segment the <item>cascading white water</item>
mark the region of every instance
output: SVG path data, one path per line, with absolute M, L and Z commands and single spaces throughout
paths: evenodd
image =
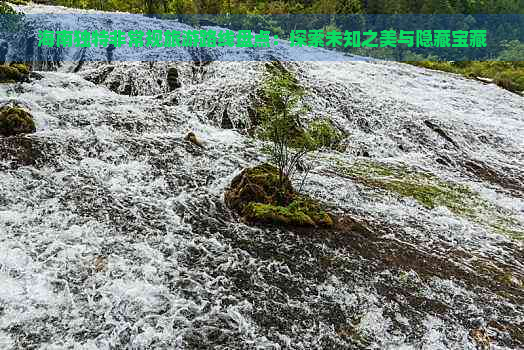
M 33 82 L 0 86 L 0 102 L 21 103 L 37 120 L 37 133 L 20 138 L 0 139 L 0 159 L 0 349 L 174 349 L 473 349 L 479 341 L 476 331 L 485 330 L 499 350 L 523 347 L 524 253 L 521 240 L 523 235 L 524 99 L 499 88 L 456 76 L 395 63 L 367 62 L 302 62 L 286 63 L 307 90 L 306 102 L 313 108 L 307 118 L 328 117 L 348 135 L 345 152 L 325 151 L 316 156 L 312 173 L 304 190 L 335 208 L 333 212 L 362 222 L 368 229 L 330 235 L 273 228 L 253 228 L 242 223 L 224 207 L 222 196 L 230 181 L 242 168 L 264 161 L 260 142 L 246 135 L 251 99 L 265 72 L 265 62 L 220 61 L 220 52 L 210 50 L 213 61 L 206 65 L 189 62 L 143 62 L 152 51 L 123 48 L 114 54 L 136 62 L 87 62 L 74 74 L 74 65 L 62 64 Z M 406 181 L 404 166 L 422 175 L 409 179 L 431 196 L 445 184 L 466 186 L 475 196 L 467 208 L 439 205 L 432 208 L 396 191 L 371 186 L 362 170 L 376 181 Z M 164 27 L 169 25 L 151 18 L 132 16 L 122 22 L 123 29 Z M 65 13 L 71 9 L 33 5 L 18 7 L 26 13 Z M 167 68 L 176 66 L 182 87 L 170 92 L 166 84 Z M 293 53 L 283 45 L 268 53 L 284 61 Z M 189 130 L 205 142 L 203 149 L 183 140 Z M 237 130 L 221 128 L 225 112 Z M 30 156 L 8 153 L 12 143 Z M 65 62 L 76 53 L 71 48 L 60 55 Z M 110 66 L 112 70 L 97 84 L 92 82 Z M 436 196 L 460 196 L 455 190 Z M 190 51 L 179 50 L 177 54 L 192 56 Z M 376 167 L 385 163 L 390 171 Z M 317 55 L 334 55 L 321 50 Z

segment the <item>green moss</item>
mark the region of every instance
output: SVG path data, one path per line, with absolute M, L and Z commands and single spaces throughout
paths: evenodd
M 279 225 L 333 227 L 333 220 L 325 211 L 321 210 L 319 205 L 309 198 L 300 196 L 287 206 L 282 206 L 252 202 L 247 204 L 242 212 L 244 219 L 250 222 L 254 222 Z
M 466 186 L 445 181 L 432 174 L 414 170 L 402 165 L 383 164 L 367 161 L 365 162 L 358 162 L 348 166 L 338 161 L 337 167 L 339 172 L 351 177 L 355 181 L 367 187 L 381 189 L 405 197 L 413 198 L 422 206 L 428 209 L 433 209 L 440 206 L 446 207 L 454 214 L 486 227 L 496 232 L 515 239 L 524 239 L 524 233 L 519 229 L 520 223 L 512 217 L 511 213 L 481 198 L 479 194 L 473 191 Z
M 0 81 L 4 83 L 18 82 L 27 80 L 29 76 L 29 68 L 24 64 L 11 64 L 10 66 L 4 65 L 0 65 Z
M 329 214 L 321 208 L 320 204 L 308 196 L 297 194 L 288 178 L 280 179 L 278 169 L 268 164 L 263 164 L 255 167 L 246 169 L 233 179 L 229 188 L 223 195 L 227 206 L 237 211 L 246 221 L 259 223 L 298 226 L 333 227 L 333 220 Z
M 460 74 L 469 78 L 475 78 L 479 77 L 492 79 L 494 83 L 503 88 L 513 92 L 520 92 L 524 91 L 524 61 L 476 61 L 454 62 L 422 61 L 408 62 L 408 63 L 426 68 Z
M 22 75 L 19 71 L 19 70 L 14 67 L 4 65 L 0 65 L 0 79 L 9 79 L 16 80 L 20 79 Z
M 410 197 L 414 199 L 423 206 L 430 209 L 440 206 L 445 206 L 453 212 L 457 214 L 462 214 L 471 212 L 466 208 L 469 201 L 467 195 L 472 194 L 465 188 L 460 186 L 441 183 L 435 184 L 406 180 L 392 180 L 386 181 L 378 182 L 378 186 L 390 191 L 395 192 L 404 197 Z
M 480 200 L 477 195 L 464 186 L 445 182 L 430 174 L 414 171 L 404 166 L 395 166 L 369 162 L 360 162 L 342 170 L 344 173 L 353 177 L 356 181 L 368 186 L 394 192 L 403 197 L 409 197 L 414 199 L 421 205 L 429 209 L 435 208 L 439 206 L 445 206 L 453 212 L 457 214 L 470 214 L 469 205 L 472 199 L 476 200 Z
M 28 75 L 30 72 L 28 65 L 20 63 L 12 63 L 11 62 L 10 67 L 17 69 L 19 73 L 24 75 Z
M 286 178 L 280 179 L 279 172 L 277 168 L 269 164 L 263 164 L 255 167 L 246 169 L 233 179 L 229 188 L 225 194 L 225 202 L 231 208 L 242 211 L 245 205 L 252 202 L 276 205 L 286 205 L 290 202 L 294 192 L 291 182 Z
M 0 14 L 16 14 L 17 12 L 10 6 L 6 3 L 7 2 L 2 1 L 0 3 Z
M 26 133 L 31 133 L 36 131 L 35 125 L 31 115 L 27 112 L 22 109 L 15 107 L 5 106 L 0 109 L 0 135 L 5 136 L 11 136 Z
M 505 272 L 505 273 L 495 276 L 496 281 L 503 285 L 507 287 L 521 288 L 524 287 L 524 283 L 515 277 L 513 275 L 511 272 Z
M 309 216 L 317 226 L 328 227 L 333 227 L 333 221 L 330 215 L 325 212 L 321 207 L 318 202 L 314 200 L 309 197 L 302 195 L 296 195 L 294 199 L 287 208 L 293 212 L 302 212 Z
M 330 120 L 326 119 L 320 119 L 312 122 L 308 127 L 308 132 L 317 147 L 324 147 L 334 149 L 338 149 L 343 138 L 342 133 L 334 126 Z
M 306 214 L 300 211 L 291 210 L 291 209 L 287 207 L 277 206 L 266 204 L 251 202 L 243 209 L 243 216 L 247 221 L 264 223 L 300 226 L 313 226 L 314 224 L 313 220 Z

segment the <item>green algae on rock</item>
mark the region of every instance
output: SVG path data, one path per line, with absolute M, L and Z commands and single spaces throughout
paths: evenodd
M 241 212 L 247 204 L 251 202 L 275 205 L 286 205 L 291 202 L 294 192 L 291 182 L 286 177 L 279 185 L 279 176 L 278 169 L 268 163 L 249 168 L 244 170 L 232 180 L 230 188 L 225 195 L 226 204 L 231 208 Z
M 36 131 L 36 128 L 32 116 L 26 111 L 22 109 L 17 107 L 8 106 L 4 106 L 0 108 L 0 135 L 5 136 L 10 136 L 28 133 L 32 133 Z
M 247 204 L 242 212 L 245 219 L 250 222 L 258 222 L 272 224 L 280 224 L 300 226 L 314 226 L 315 224 L 313 220 L 305 213 L 299 210 L 293 210 L 287 207 L 251 202 Z
M 29 76 L 30 72 L 29 67 L 24 64 L 14 63 L 10 65 L 0 65 L 0 83 L 5 83 L 24 82 L 29 80 Z
M 224 197 L 227 206 L 237 211 L 247 222 L 291 226 L 333 227 L 333 220 L 329 214 L 322 209 L 319 203 L 308 197 L 295 192 L 290 180 L 286 177 L 280 183 L 278 169 L 270 164 L 263 164 L 242 171 L 239 175 L 234 178 Z
M 342 150 L 340 144 L 343 139 L 343 135 L 333 124 L 329 119 L 319 119 L 310 123 L 308 127 L 308 132 L 314 140 L 316 147 L 323 147 L 338 150 Z
M 21 74 L 28 75 L 30 74 L 30 69 L 28 65 L 27 64 L 19 63 L 12 63 L 11 62 L 10 67 L 17 69 Z
M 483 226 L 498 233 L 514 239 L 522 239 L 524 234 L 519 227 L 519 222 L 513 218 L 511 213 L 481 197 L 479 193 L 462 184 L 446 181 L 432 174 L 410 168 L 404 165 L 386 164 L 369 161 L 361 161 L 348 166 L 338 162 L 337 173 L 351 177 L 355 182 L 367 187 L 395 193 L 400 197 L 412 198 L 425 209 L 433 209 L 437 207 L 445 207 L 456 215 Z
M 302 196 L 297 196 L 297 198 L 287 206 L 282 206 L 252 202 L 247 204 L 242 212 L 244 219 L 249 222 L 257 222 L 271 224 L 279 224 L 295 226 L 308 226 L 333 227 L 333 219 L 315 202 L 309 198 Z

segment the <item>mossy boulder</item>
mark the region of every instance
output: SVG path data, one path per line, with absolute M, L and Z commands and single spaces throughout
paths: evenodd
M 233 179 L 229 189 L 225 193 L 226 206 L 237 211 L 246 222 L 290 226 L 333 227 L 332 217 L 322 209 L 318 202 L 306 196 L 296 193 L 290 180 L 286 177 L 280 180 L 278 169 L 270 164 L 263 164 L 255 167 L 246 169 Z
M 231 208 L 241 212 L 247 204 L 251 202 L 275 205 L 286 205 L 291 202 L 294 191 L 291 182 L 285 177 L 279 187 L 279 173 L 277 168 L 269 164 L 263 164 L 254 167 L 245 169 L 231 181 L 230 189 L 226 192 L 225 197 L 226 204 Z
M 292 210 L 288 207 L 278 206 L 253 202 L 251 202 L 243 209 L 243 216 L 247 221 L 254 222 L 258 222 L 270 224 L 279 223 L 287 225 L 302 226 L 314 226 L 315 224 L 313 220 L 305 213 L 299 210 Z
M 0 136 L 12 136 L 27 133 L 32 133 L 36 131 L 36 128 L 32 116 L 26 111 L 22 109 L 17 107 L 8 106 L 4 106 L 0 108 Z
M 0 14 L 16 14 L 17 12 L 8 4 L 4 1 L 1 1 L 0 4 Z
M 17 69 L 19 72 L 20 73 L 24 75 L 29 75 L 30 73 L 30 69 L 28 65 L 21 63 L 12 63 L 11 62 L 10 67 Z
M 341 150 L 345 149 L 341 146 L 341 141 L 343 140 L 344 136 L 340 130 L 334 126 L 333 122 L 328 119 L 319 119 L 310 123 L 308 127 L 308 131 L 315 143 L 316 147 L 322 148 L 323 147 L 332 149 L 337 150 Z
M 30 70 L 28 66 L 24 64 L 15 63 L 10 65 L 0 65 L 0 83 L 26 82 L 29 81 Z

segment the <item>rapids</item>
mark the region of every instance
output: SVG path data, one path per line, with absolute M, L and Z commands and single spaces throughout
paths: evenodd
M 524 348 L 524 99 L 501 88 L 451 74 L 414 67 L 407 64 L 356 60 L 333 61 L 333 52 L 318 50 L 327 61 L 285 62 L 309 93 L 305 102 L 313 108 L 306 118 L 328 117 L 347 135 L 345 152 L 322 151 L 310 160 L 315 164 L 304 190 L 324 202 L 338 215 L 360 222 L 355 228 L 340 232 L 251 227 L 239 221 L 223 204 L 223 192 L 240 169 L 265 161 L 261 142 L 247 135 L 251 100 L 265 72 L 265 62 L 223 60 L 218 51 L 211 50 L 203 57 L 182 48 L 160 62 L 148 63 L 148 50 L 117 49 L 114 57 L 127 62 L 86 62 L 80 67 L 69 61 L 79 52 L 63 49 L 51 65 L 38 67 L 43 78 L 26 83 L 0 84 L 0 103 L 20 103 L 36 117 L 37 133 L 0 140 L 0 349 L 472 349 L 488 340 L 495 349 Z M 188 27 L 149 18 L 122 14 L 122 28 Z M 68 13 L 75 10 L 43 5 L 17 6 L 24 13 Z M 167 68 L 177 67 L 181 87 L 170 92 L 166 83 Z M 281 45 L 266 54 L 284 61 L 295 53 Z M 205 142 L 203 149 L 183 140 L 190 130 Z M 427 205 L 426 196 L 437 193 L 436 205 Z M 393 185 L 409 186 L 411 196 Z M 234 128 L 224 128 L 226 118 Z M 105 14 L 95 15 L 102 24 Z

